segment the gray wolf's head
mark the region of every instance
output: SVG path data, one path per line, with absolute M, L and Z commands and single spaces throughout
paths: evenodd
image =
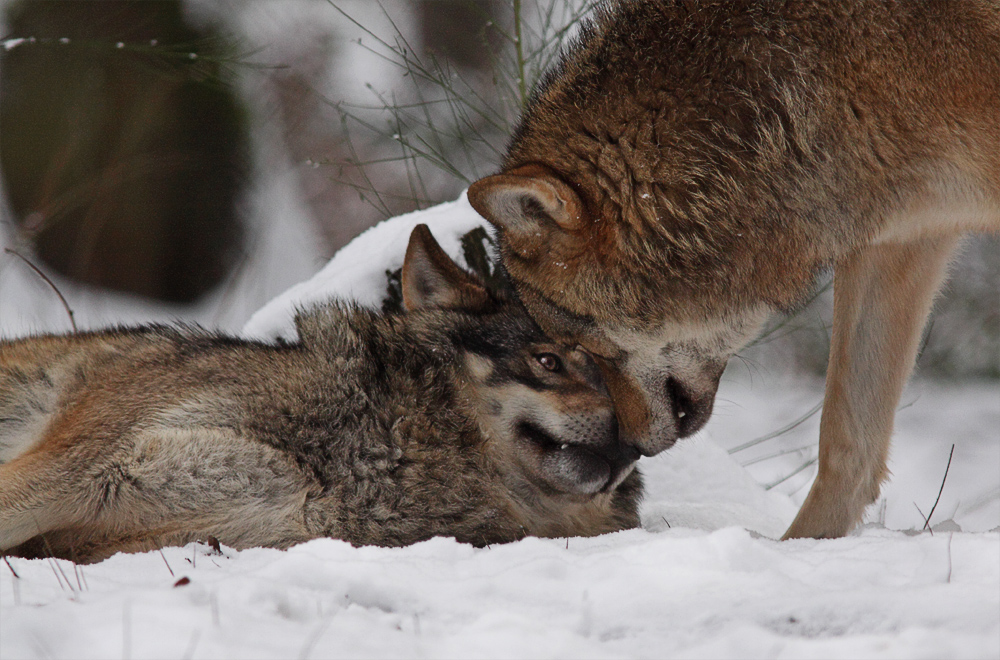
M 449 324 L 453 344 L 457 345 L 463 383 L 474 403 L 475 415 L 487 439 L 487 445 L 502 466 L 517 468 L 518 477 L 548 493 L 585 497 L 614 490 L 631 471 L 640 455 L 636 447 L 622 440 L 613 404 L 597 363 L 586 351 L 560 344 L 547 337 L 518 302 L 502 294 L 488 291 L 478 279 L 458 267 L 440 248 L 425 225 L 419 225 L 411 236 L 402 273 L 403 302 L 407 313 L 454 314 Z

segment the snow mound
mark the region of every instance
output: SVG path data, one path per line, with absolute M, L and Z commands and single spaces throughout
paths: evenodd
M 7 569 L 0 577 L 0 656 L 7 658 L 311 657 L 398 658 L 667 658 L 887 658 L 996 657 L 1000 650 L 1000 535 L 958 533 L 910 537 L 880 530 L 837 541 L 779 542 L 755 538 L 742 529 L 728 528 L 713 532 L 674 529 L 658 533 L 636 530 L 594 538 L 534 539 L 479 550 L 441 537 L 405 549 L 359 548 L 323 538 L 283 551 L 264 549 L 216 553 L 201 545 L 112 558 L 98 565 L 74 568 L 66 562 L 10 560 L 18 579 Z
M 243 329 L 243 335 L 249 338 L 266 340 L 298 338 L 292 320 L 297 309 L 333 298 L 352 300 L 377 309 L 385 296 L 388 282 L 386 272 L 401 268 L 411 231 L 419 224 L 427 224 L 441 247 L 461 265 L 466 265 L 461 255 L 460 238 L 476 227 L 488 227 L 488 223 L 471 208 L 464 191 L 458 200 L 389 219 L 362 233 L 343 248 L 311 279 L 294 286 L 268 303 L 251 317 Z

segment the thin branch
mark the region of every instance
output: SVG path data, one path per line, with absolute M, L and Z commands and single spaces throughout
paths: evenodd
M 26 264 L 40 277 L 49 285 L 59 298 L 64 308 L 68 315 L 73 331 L 78 332 L 74 317 L 74 313 L 67 301 L 56 285 L 53 283 L 49 277 L 29 260 L 18 252 L 10 248 L 4 248 L 5 252 L 19 258 Z
M 729 454 L 734 454 L 756 445 L 784 434 L 802 424 L 822 409 L 823 402 L 822 400 L 797 419 L 785 426 L 777 430 L 738 446 L 728 451 Z
M 744 467 L 782 456 L 795 453 L 807 451 L 813 448 L 816 444 L 811 444 L 805 446 L 788 449 L 763 456 L 753 459 L 741 464 Z
M 821 296 L 827 291 L 832 288 L 833 280 L 829 279 L 821 286 L 814 291 L 803 303 L 799 308 L 798 312 L 782 317 L 773 325 L 767 329 L 759 336 L 752 341 L 748 346 L 755 346 L 760 344 L 767 343 L 767 339 L 783 328 L 807 309 Z M 825 330 L 825 324 L 822 324 Z
M 949 535 L 947 548 L 948 568 L 946 579 L 946 583 L 951 583 L 952 573 L 952 551 L 951 547 L 954 534 L 952 531 Z
M 522 40 L 522 29 L 521 0 L 513 0 L 514 21 L 515 35 L 515 44 L 517 60 L 517 69 L 518 77 L 517 81 L 521 107 L 525 106 L 527 101 L 525 61 Z
M 777 486 L 798 474 L 818 461 L 818 458 L 813 458 L 805 463 L 789 474 L 765 486 L 765 490 L 769 490 Z
M 925 521 L 924 530 L 928 530 L 930 525 L 930 520 L 940 500 L 954 454 L 955 444 L 952 444 L 945 472 L 943 476 L 937 497 Z
M 162 550 L 162 548 L 158 548 L 158 551 L 167 567 L 172 577 L 176 576 L 175 575 L 166 558 Z
M 933 537 L 933 530 L 928 528 L 927 524 L 929 520 L 929 517 L 924 515 L 922 511 L 916 503 L 917 502 L 913 502 L 914 506 L 923 520 L 925 524 L 923 529 L 925 529 L 930 532 Z
M 57 571 L 57 566 L 53 558 L 50 555 L 47 559 L 56 577 L 61 589 L 65 590 L 68 585 L 72 592 L 72 588 L 67 579 L 66 586 L 63 585 L 63 581 L 60 577 L 61 567 Z M 65 576 L 63 573 L 63 579 Z
M 190 660 L 193 656 L 195 649 L 200 638 L 201 633 L 200 629 L 194 631 L 183 656 L 182 655 L 183 660 Z

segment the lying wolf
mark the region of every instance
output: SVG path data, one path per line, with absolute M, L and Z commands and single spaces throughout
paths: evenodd
M 598 357 L 626 436 L 649 455 L 700 429 L 710 414 L 720 375 L 728 359 L 754 337 L 769 314 L 792 309 L 804 299 L 821 269 L 834 268 L 834 315 L 816 482 L 786 537 L 836 537 L 848 533 L 880 491 L 897 402 L 913 364 L 924 324 L 954 248 L 963 231 L 1000 231 L 1000 4 L 992 0 L 895 2 L 840 0 L 693 2 L 686 0 L 620 0 L 603 4 L 576 44 L 534 92 L 498 174 L 478 181 L 467 192 L 471 204 L 498 228 L 503 262 L 531 314 L 555 340 L 580 344 Z
M 335 537 L 357 544 L 400 546 L 443 534 L 480 546 L 524 537 L 598 534 L 635 526 L 642 481 L 633 467 L 639 453 L 619 441 L 617 420 L 598 369 L 586 354 L 551 342 L 516 303 L 489 291 L 450 260 L 423 224 L 412 233 L 402 273 L 404 313 L 389 315 L 334 302 L 297 315 L 298 343 L 273 346 L 187 329 L 152 327 L 0 341 L 0 547 L 5 553 L 95 561 L 120 551 L 143 551 L 211 536 L 235 548 L 262 546 L 282 548 L 316 537 Z

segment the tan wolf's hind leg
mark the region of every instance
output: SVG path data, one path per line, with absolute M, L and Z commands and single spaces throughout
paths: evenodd
M 908 243 L 873 245 L 842 259 L 835 266 L 832 340 L 820 432 L 818 475 L 802 507 L 783 538 L 835 538 L 847 534 L 860 521 L 865 507 L 877 498 L 882 480 L 887 476 L 886 464 L 895 411 L 903 388 L 914 363 L 922 331 L 936 292 L 940 287 L 958 236 L 928 238 Z

